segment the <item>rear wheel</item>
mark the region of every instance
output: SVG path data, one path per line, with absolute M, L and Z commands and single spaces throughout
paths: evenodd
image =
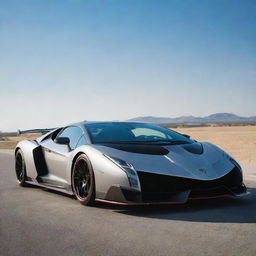
M 21 150 L 20 149 L 16 152 L 15 157 L 15 168 L 17 179 L 18 184 L 21 186 L 25 186 L 26 184 L 26 167 L 23 155 Z
M 89 160 L 85 155 L 80 155 L 76 160 L 73 167 L 72 174 L 72 185 L 73 191 L 76 197 L 80 202 L 81 204 L 86 205 L 91 205 L 94 203 L 95 195 L 95 185 L 93 169 Z

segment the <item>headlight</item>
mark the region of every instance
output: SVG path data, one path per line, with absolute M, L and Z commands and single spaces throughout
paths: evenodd
M 224 151 L 223 152 L 224 157 L 225 157 L 232 163 L 241 170 L 242 170 L 242 169 L 238 162 L 232 157 Z
M 241 170 L 242 170 L 241 166 L 240 165 L 236 160 L 231 157 L 230 158 L 229 160 L 237 167 Z
M 131 164 L 126 162 L 126 161 L 119 159 L 115 157 L 109 156 L 104 154 L 105 158 L 106 157 L 113 162 L 125 172 L 128 178 L 130 185 L 132 188 L 140 190 L 140 185 L 138 177 L 136 172 L 134 168 Z

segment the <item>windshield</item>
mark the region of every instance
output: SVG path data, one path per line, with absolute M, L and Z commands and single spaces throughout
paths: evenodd
M 144 144 L 149 143 L 156 144 L 173 144 L 192 143 L 192 140 L 178 133 L 166 128 L 154 125 L 142 123 L 110 122 L 104 123 L 89 123 L 85 124 L 85 128 L 86 128 L 91 138 L 92 142 L 97 144 L 110 143 L 117 143 Z

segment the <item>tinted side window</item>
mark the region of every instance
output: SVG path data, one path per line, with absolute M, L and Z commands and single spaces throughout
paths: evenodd
M 83 133 L 83 132 L 80 127 L 70 126 L 72 127 L 68 127 L 63 130 L 58 136 L 59 137 L 68 137 L 70 140 L 70 146 L 71 150 L 75 149 L 76 145 L 77 145 L 78 141 L 82 135 Z
M 76 144 L 76 148 L 80 146 L 88 144 L 87 143 L 86 138 L 83 136 L 82 136 L 79 141 L 77 145 Z

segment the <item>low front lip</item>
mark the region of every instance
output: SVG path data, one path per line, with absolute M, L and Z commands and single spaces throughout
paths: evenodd
M 116 186 L 112 186 L 109 190 L 105 198 L 100 198 L 96 199 L 96 201 L 109 203 L 123 205 L 137 205 L 172 204 L 183 204 L 190 200 L 203 199 L 211 199 L 225 197 L 229 196 L 236 197 L 241 197 L 245 196 L 249 194 L 245 185 L 243 184 L 236 187 L 236 191 L 232 190 L 232 189 L 225 186 L 221 186 L 216 188 L 212 188 L 196 191 L 198 190 L 188 190 L 179 192 L 167 193 L 150 193 L 151 201 L 147 195 L 149 193 L 144 193 L 133 189 Z M 161 198 L 168 198 L 168 200 L 161 200 Z M 155 199 L 154 195 L 158 196 Z M 153 202 L 151 194 L 153 195 Z M 159 200 L 157 198 L 160 194 Z
M 214 199 L 226 197 L 236 197 L 235 195 L 229 194 L 225 194 L 216 196 L 208 197 L 189 197 L 187 201 L 183 202 L 142 202 L 138 203 L 134 202 L 123 202 L 113 201 L 102 199 L 95 199 L 95 201 L 103 203 L 106 203 L 114 205 L 132 206 L 141 205 L 179 205 L 187 203 L 190 200 L 197 200 Z M 247 191 L 246 196 L 248 193 Z

